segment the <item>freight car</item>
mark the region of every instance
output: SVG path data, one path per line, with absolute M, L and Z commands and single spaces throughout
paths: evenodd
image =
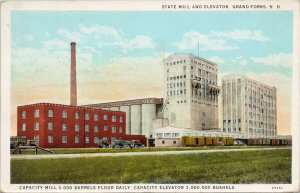
M 199 137 L 193 136 L 182 136 L 181 138 L 181 142 L 182 146 L 186 146 L 190 147 L 195 146 L 215 146 L 222 145 L 231 146 L 235 144 L 239 144 L 240 144 L 240 140 L 243 144 L 248 145 L 254 145 L 258 146 L 263 145 L 291 145 L 293 140 L 289 139 L 265 139 L 259 138 L 239 139 L 234 139 L 230 137 L 217 137 L 197 136 Z M 235 143 L 235 141 L 238 141 L 238 143 Z
M 210 137 L 198 136 L 200 137 L 192 136 L 185 136 L 181 137 L 181 144 L 184 146 L 207 146 L 228 145 L 233 145 L 234 141 L 233 138 L 229 137 Z
M 278 145 L 291 145 L 292 143 L 293 142 L 289 139 L 260 139 L 250 138 L 252 139 L 244 139 L 246 145 L 269 145 L 273 146 Z

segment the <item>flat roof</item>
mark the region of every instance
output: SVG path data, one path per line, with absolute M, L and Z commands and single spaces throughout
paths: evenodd
M 92 104 L 82 105 L 85 107 L 89 107 L 104 108 L 111 107 L 126 106 L 133 105 L 150 104 L 163 104 L 163 98 L 145 98 L 141 99 L 136 99 L 120 101 L 116 101 L 103 103 Z

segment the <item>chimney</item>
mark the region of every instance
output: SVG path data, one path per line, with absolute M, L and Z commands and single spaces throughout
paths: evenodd
M 71 42 L 71 80 L 70 97 L 70 105 L 78 106 L 77 105 L 77 91 L 76 74 L 76 42 Z

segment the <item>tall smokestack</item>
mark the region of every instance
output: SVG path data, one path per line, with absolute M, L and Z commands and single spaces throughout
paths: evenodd
M 77 91 L 76 74 L 76 44 L 75 42 L 71 42 L 71 80 L 70 97 L 70 105 L 77 105 Z

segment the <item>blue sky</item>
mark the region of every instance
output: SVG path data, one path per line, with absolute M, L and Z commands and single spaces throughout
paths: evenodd
M 12 26 L 11 30 L 12 46 L 12 86 L 13 106 L 38 102 L 54 102 L 68 104 L 70 52 L 70 41 L 77 41 L 77 70 L 79 103 L 83 104 L 125 99 L 152 97 L 162 97 L 162 59 L 173 53 L 192 53 L 197 55 L 199 46 L 199 56 L 216 62 L 219 67 L 219 77 L 229 73 L 241 73 L 265 83 L 277 87 L 279 102 L 278 112 L 286 115 L 290 113 L 290 105 L 280 101 L 290 101 L 292 66 L 293 15 L 291 11 L 130 11 L 13 11 L 11 16 Z
M 200 56 L 207 58 L 215 56 L 225 59 L 228 63 L 224 66 L 220 64 L 220 70 L 229 71 L 240 71 L 252 69 L 258 71 L 266 71 L 271 70 L 257 62 L 253 62 L 248 66 L 242 66 L 242 68 L 229 62 L 237 57 L 242 57 L 249 60 L 252 56 L 260 58 L 279 53 L 292 53 L 292 12 L 287 11 L 235 12 L 237 11 L 215 12 L 161 12 L 163 11 L 135 12 L 130 11 L 114 12 L 109 11 L 103 12 L 76 12 L 24 11 L 15 11 L 12 15 L 13 24 L 12 26 L 13 42 L 13 47 L 29 47 L 39 49 L 43 46 L 44 41 L 55 39 L 68 43 L 72 40 L 72 36 L 66 37 L 57 31 L 61 29 L 65 29 L 70 32 L 78 32 L 81 25 L 86 27 L 99 26 L 111 27 L 120 33 L 124 39 L 129 39 L 138 35 L 142 35 L 151 38 L 151 42 L 155 44 L 152 48 L 136 49 L 125 49 L 119 46 L 107 46 L 101 47 L 97 46 L 97 40 L 103 41 L 104 37 L 108 43 L 111 37 L 109 34 L 103 35 L 103 39 L 85 34 L 81 41 L 77 38 L 79 49 L 86 45 L 92 46 L 103 55 L 101 59 L 94 56 L 93 60 L 99 65 L 104 62 L 107 57 L 128 55 L 135 56 L 144 56 L 151 55 L 158 51 L 164 51 L 169 53 L 184 52 L 197 54 L 197 47 L 185 49 L 179 49 L 176 43 L 181 41 L 184 33 L 191 31 L 196 31 L 204 35 L 210 35 L 214 32 L 229 32 L 233 30 L 238 30 L 259 31 L 266 40 L 253 40 L 245 38 L 243 39 L 236 39 L 221 37 L 228 45 L 239 47 L 237 49 L 219 50 L 201 50 L 201 43 L 200 46 Z M 271 69 L 289 76 L 291 71 L 281 66 L 276 67 Z M 87 49 L 81 51 L 90 53 Z M 23 39 L 26 34 L 28 39 Z

